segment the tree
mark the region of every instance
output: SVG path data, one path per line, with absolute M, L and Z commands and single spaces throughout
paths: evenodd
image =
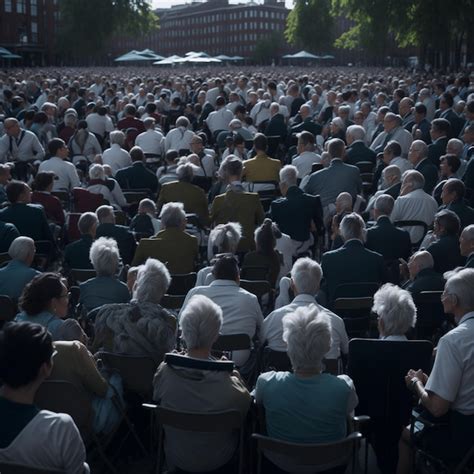
M 278 59 L 284 44 L 284 39 L 283 35 L 279 32 L 272 32 L 269 36 L 259 39 L 256 45 L 255 50 L 253 54 L 253 58 L 257 63 L 262 64 L 269 64 L 273 60 Z
M 61 0 L 59 4 L 60 8 L 60 25 L 58 33 L 57 51 L 65 57 L 82 59 L 100 54 L 107 40 L 115 33 L 134 34 L 142 34 L 146 33 L 156 26 L 157 18 L 151 10 L 150 5 L 147 0 Z
M 308 49 L 313 52 L 326 52 L 332 46 L 334 39 L 334 19 L 331 13 L 331 0 L 295 0 L 295 5 L 292 11 L 288 14 L 285 36 L 289 43 L 300 48 Z

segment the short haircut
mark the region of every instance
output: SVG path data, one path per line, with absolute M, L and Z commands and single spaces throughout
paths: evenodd
M 63 289 L 62 276 L 56 273 L 43 273 L 36 276 L 26 285 L 20 298 L 19 305 L 22 311 L 23 311 L 30 316 L 34 316 L 49 308 L 52 298 L 58 298 L 62 295 Z
M 298 171 L 296 167 L 292 165 L 286 165 L 280 170 L 279 175 L 280 183 L 282 183 L 289 187 L 297 185 Z
M 113 276 L 117 271 L 119 265 L 120 255 L 117 243 L 113 238 L 100 237 L 92 243 L 89 253 L 89 257 L 95 270 L 96 270 L 97 276 Z
M 325 355 L 329 350 L 331 345 L 331 328 L 329 316 L 324 311 L 320 311 L 316 305 L 309 305 L 311 306 L 301 307 L 283 317 L 283 339 L 287 344 L 287 352 L 291 362 L 294 371 L 299 370 L 321 368 L 323 359 Z
M 98 207 L 96 211 L 96 214 L 99 221 L 99 223 L 113 223 L 115 220 L 113 207 L 109 205 L 103 205 L 99 207 Z
M 449 121 L 443 118 L 438 118 L 433 120 L 431 124 L 433 129 L 434 130 L 443 134 L 448 135 L 449 132 L 451 127 Z
M 183 116 L 181 116 L 177 118 L 176 123 L 176 127 L 180 127 L 181 126 L 185 128 L 188 128 L 190 123 L 187 117 Z
M 52 138 L 48 143 L 48 150 L 51 156 L 55 156 L 59 150 L 66 146 L 65 142 L 62 139 L 58 138 Z
M 139 203 L 138 210 L 139 213 L 147 212 L 154 214 L 156 213 L 156 206 L 152 199 L 147 198 L 143 198 Z
M 141 147 L 137 146 L 133 146 L 135 147 L 132 147 L 129 153 L 132 161 L 134 162 L 143 161 L 144 161 L 145 157 L 145 155 Z
M 445 161 L 447 165 L 454 173 L 458 171 L 461 165 L 461 162 L 458 156 L 451 154 L 448 154 L 444 155 L 439 158 L 440 162 Z
M 220 178 L 225 180 L 230 176 L 241 176 L 243 167 L 242 161 L 234 155 L 228 155 L 222 162 L 219 169 L 219 174 L 218 172 Z
M 336 139 L 331 139 L 328 144 L 328 150 L 327 150 L 331 158 L 342 158 L 344 154 L 345 150 L 345 144 L 343 140 L 335 138 Z
M 315 144 L 315 137 L 311 132 L 307 131 L 304 131 L 300 133 L 298 137 L 298 141 L 304 146 L 313 145 Z
M 267 150 L 268 142 L 267 138 L 264 134 L 260 133 L 257 133 L 254 138 L 253 143 L 256 150 L 265 152 Z
M 194 175 L 193 166 L 191 163 L 185 163 L 179 165 L 176 170 L 176 173 L 179 181 L 187 182 L 190 183 L 193 179 Z
M 308 294 L 315 296 L 319 289 L 322 276 L 322 270 L 320 265 L 316 262 L 308 257 L 298 258 L 293 265 L 291 272 L 291 278 L 296 289 L 299 294 Z
M 215 260 L 212 271 L 213 276 L 217 280 L 229 280 L 236 281 L 239 276 L 239 270 L 238 263 L 236 259 L 233 255 L 225 254 L 217 257 Z
M 366 135 L 366 131 L 365 130 L 362 126 L 356 125 L 352 125 L 347 128 L 346 134 L 351 136 L 354 141 L 365 140 Z
M 194 295 L 183 310 L 180 316 L 180 324 L 182 332 L 182 336 L 188 350 L 205 348 L 210 349 L 218 337 L 223 322 L 222 309 L 207 297 L 202 295 Z
M 14 323 L 16 322 L 7 322 L 0 333 L 0 381 L 7 386 L 16 389 L 30 384 L 36 380 L 42 365 L 50 361 L 53 354 L 52 336 L 43 325 L 26 322 Z
M 382 215 L 390 216 L 391 212 L 392 213 L 395 201 L 392 196 L 391 196 L 387 194 L 381 194 L 383 195 L 378 196 L 375 202 L 375 209 L 379 211 Z
M 426 157 L 428 154 L 428 147 L 426 143 L 424 141 L 420 140 L 415 140 L 414 142 L 413 140 L 411 147 L 416 151 L 420 153 L 422 157 Z
M 462 180 L 454 178 L 452 178 L 447 180 L 443 186 L 443 190 L 444 188 L 449 193 L 455 193 L 458 200 L 459 199 L 463 199 L 465 195 L 466 189 L 464 182 Z
M 449 272 L 444 276 L 448 278 L 445 285 L 445 292 L 456 296 L 457 300 L 457 306 L 464 308 L 469 312 L 474 311 L 474 293 L 472 290 L 474 287 L 474 269 L 466 268 L 456 272 Z
M 21 181 L 13 180 L 8 183 L 6 187 L 6 191 L 7 197 L 9 202 L 13 204 L 17 202 L 21 195 L 26 191 L 27 187 L 26 183 L 25 183 Z
M 389 141 L 385 147 L 384 151 L 386 150 L 390 152 L 394 157 L 398 157 L 402 155 L 402 150 L 400 145 L 397 141 L 393 140 Z
M 32 184 L 32 189 L 35 191 L 45 191 L 54 181 L 56 176 L 54 172 L 50 171 L 44 171 L 40 172 L 36 175 Z
M 81 215 L 81 216 L 78 221 L 78 228 L 80 232 L 82 235 L 86 235 L 90 233 L 93 227 L 98 224 L 98 219 L 96 214 L 92 212 L 86 212 Z
M 179 202 L 169 202 L 164 205 L 160 213 L 161 223 L 164 228 L 176 227 L 180 227 L 186 220 L 186 216 L 184 211 L 184 207 L 183 203 Z
M 132 104 L 127 104 L 124 109 L 124 113 L 127 115 L 131 115 L 135 116 L 137 111 L 135 106 Z
M 382 174 L 382 175 L 386 177 L 389 176 L 396 176 L 399 182 L 401 178 L 401 170 L 398 166 L 394 165 L 390 165 L 383 169 Z
M 426 115 L 427 113 L 427 109 L 425 105 L 423 103 L 419 102 L 415 105 L 415 112 L 419 114 Z
M 18 260 L 23 262 L 27 262 L 29 258 L 35 254 L 35 244 L 33 240 L 29 237 L 21 236 L 14 239 L 10 245 L 8 251 L 9 256 L 14 260 Z
M 461 226 L 459 217 L 452 211 L 444 209 L 438 212 L 435 216 L 435 220 L 438 224 L 438 225 L 444 229 L 443 235 L 452 236 L 456 236 L 459 234 Z
M 119 144 L 117 145 L 123 146 L 125 142 L 125 135 L 122 131 L 117 130 L 113 131 L 109 134 L 110 145 L 115 144 Z
M 361 216 L 354 212 L 346 215 L 342 220 L 340 226 L 340 233 L 343 240 L 345 242 L 352 239 L 357 239 L 363 241 L 365 240 L 365 224 Z
M 411 182 L 415 190 L 416 189 L 421 189 L 424 187 L 425 183 L 425 179 L 423 175 L 418 171 L 414 170 L 408 170 L 404 173 L 403 178 L 403 183 L 410 182 Z
M 212 256 L 222 253 L 229 253 L 234 254 L 236 251 L 240 240 L 242 236 L 242 226 L 238 223 L 234 222 L 230 222 L 226 224 L 220 224 L 211 230 L 209 237 L 208 253 Z
M 138 269 L 136 281 L 132 297 L 140 303 L 148 302 L 149 303 L 159 304 L 162 298 L 166 293 L 171 282 L 171 277 L 169 272 L 165 265 L 161 261 L 152 258 L 148 258 L 143 266 L 142 264 Z
M 148 117 L 143 120 L 144 125 L 146 129 L 150 129 L 154 128 L 156 122 L 154 118 L 152 117 Z M 146 108 L 149 113 L 152 112 L 148 106 L 153 105 L 155 105 L 156 104 L 147 104 L 147 106 Z M 156 106 L 155 106 L 155 110 L 156 110 Z
M 380 288 L 374 295 L 374 301 L 372 311 L 378 315 L 383 320 L 384 336 L 399 335 L 405 335 L 409 329 L 415 326 L 416 322 L 416 316 L 417 310 L 412 297 L 408 291 L 404 290 L 393 284 L 387 283 Z
M 104 166 L 100 164 L 93 164 L 89 169 L 89 178 L 92 180 L 102 180 L 102 182 L 105 178 L 105 175 Z

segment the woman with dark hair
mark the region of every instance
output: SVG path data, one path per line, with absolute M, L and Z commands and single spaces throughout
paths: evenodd
M 267 267 L 268 269 L 267 278 L 272 288 L 275 288 L 280 270 L 281 258 L 280 254 L 276 250 L 276 239 L 273 228 L 273 223 L 270 219 L 266 218 L 261 226 L 256 229 L 255 234 L 256 251 L 249 252 L 245 255 L 242 267 L 242 271 L 244 271 L 246 267 Z
M 22 312 L 17 315 L 16 321 L 36 323 L 46 327 L 56 341 L 58 332 L 63 323 L 63 319 L 67 317 L 69 298 L 69 293 L 64 280 L 59 274 L 53 273 L 44 273 L 35 277 L 31 282 L 27 284 L 20 298 L 19 305 Z
M 86 454 L 84 445 L 79 432 L 70 415 L 37 409 L 34 404 L 35 395 L 39 387 L 51 373 L 54 355 L 51 335 L 42 325 L 28 323 L 7 323 L 0 333 L 0 380 L 3 385 L 0 390 L 0 461 L 48 471 L 57 470 L 70 474 L 85 474 L 90 472 L 85 462 Z
M 39 172 L 36 176 L 32 184 L 33 192 L 31 198 L 32 203 L 39 204 L 43 206 L 48 220 L 62 227 L 65 223 L 65 215 L 60 200 L 55 196 L 51 194 L 53 187 L 55 176 L 54 172 L 49 171 L 47 172 Z

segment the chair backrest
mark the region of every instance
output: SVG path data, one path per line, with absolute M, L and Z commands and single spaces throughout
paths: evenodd
M 442 291 L 424 291 L 413 295 L 414 302 L 417 308 L 416 334 L 418 338 L 426 338 L 431 339 L 434 334 L 441 326 L 446 319 L 446 317 L 441 299 Z
M 246 280 L 256 281 L 261 280 L 268 280 L 270 271 L 270 265 L 262 266 L 251 266 L 247 265 L 242 267 L 240 274 L 241 279 Z
M 270 370 L 279 371 L 285 371 L 292 372 L 291 362 L 286 352 L 273 350 L 266 346 L 263 350 L 263 372 L 272 371 Z
M 369 161 L 362 161 L 358 162 L 354 165 L 358 167 L 361 174 L 366 173 L 373 173 L 375 166 L 373 162 Z
M 12 464 L 0 461 L 0 473 L 5 474 L 64 474 L 66 471 L 51 469 L 43 469 L 32 467 L 16 464 Z
M 249 350 L 251 347 L 251 342 L 250 337 L 246 334 L 229 334 L 227 335 L 220 335 L 217 340 L 214 344 L 212 348 L 213 350 L 222 352 L 238 350 Z
M 262 296 L 271 292 L 271 288 L 270 283 L 266 280 L 250 280 L 240 279 L 240 287 L 253 294 L 257 297 L 261 304 L 261 300 Z
M 86 436 L 91 433 L 92 427 L 93 411 L 91 402 L 86 392 L 72 383 L 64 380 L 46 380 L 41 385 L 35 395 L 35 403 L 39 408 L 48 410 L 58 413 L 65 413 L 71 416 L 82 435 Z
M 96 277 L 96 271 L 92 269 L 71 269 L 71 275 L 73 279 L 76 283 L 81 283 L 90 279 Z
M 342 440 L 333 443 L 317 444 L 305 444 L 293 443 L 275 439 L 258 434 L 252 434 L 252 439 L 256 441 L 258 450 L 260 454 L 272 453 L 275 456 L 270 456 L 272 460 L 279 468 L 289 472 L 309 472 L 310 467 L 312 472 L 319 472 L 331 469 L 340 466 L 344 466 L 348 464 L 354 452 L 355 443 L 363 437 L 359 432 L 354 432 Z
M 236 365 L 232 361 L 220 360 L 198 359 L 175 353 L 166 353 L 164 359 L 164 360 L 169 366 L 180 367 L 199 370 L 208 370 L 220 372 L 228 372 L 232 373 Z
M 325 166 L 321 163 L 314 163 L 312 164 L 311 173 L 314 173 L 323 169 L 324 167 Z
M 78 223 L 80 216 L 81 218 L 82 213 L 78 212 L 69 212 L 67 218 L 67 226 L 66 224 L 67 232 L 67 238 L 68 242 L 72 242 L 81 238 L 80 232 L 78 228 Z
M 195 272 L 184 274 L 171 274 L 171 283 L 168 289 L 168 294 L 173 295 L 185 295 L 195 286 L 197 277 L 197 273 Z
M 428 227 L 426 223 L 422 221 L 416 220 L 402 220 L 394 222 L 394 226 L 402 228 L 409 227 L 421 227 L 423 230 L 423 234 L 418 242 L 416 242 L 412 243 L 412 248 L 415 249 L 419 248 L 420 245 L 423 240 L 424 237 L 428 231 Z
M 333 311 L 344 320 L 345 326 L 349 337 L 368 337 L 370 328 L 371 312 L 373 301 L 373 297 L 356 297 L 354 298 L 337 298 L 334 302 L 332 308 Z
M 401 423 L 407 423 L 411 412 L 412 396 L 406 387 L 404 378 L 409 369 L 422 369 L 425 373 L 429 372 L 433 348 L 432 342 L 426 341 L 388 341 L 373 339 L 352 339 L 349 344 L 348 373 L 354 382 L 359 399 L 357 413 L 363 414 L 375 417 L 381 417 L 397 420 Z
M 12 300 L 9 296 L 5 295 L 0 295 L 0 330 L 6 322 L 12 321 L 17 313 L 17 306 L 16 302 Z
M 6 253 L 0 253 L 0 264 L 7 263 L 12 260 L 8 252 L 4 252 Z
M 121 376 L 125 390 L 140 395 L 143 399 L 147 399 L 151 396 L 153 377 L 156 371 L 157 365 L 151 358 L 144 356 L 136 356 L 110 353 L 108 352 L 99 352 L 97 357 L 101 359 L 104 365 L 109 368 L 117 370 Z
M 334 296 L 334 300 L 338 298 L 351 298 L 368 297 L 372 297 L 379 288 L 379 283 L 375 282 L 359 282 L 357 283 L 347 283 L 338 285 L 335 289 Z
M 171 310 L 180 310 L 184 303 L 184 301 L 186 297 L 186 295 L 173 295 L 165 294 L 162 299 L 160 303 L 164 308 Z
M 150 190 L 144 191 L 133 190 L 125 191 L 124 189 L 123 193 L 126 200 L 128 204 L 138 203 L 143 199 L 147 198 L 152 194 Z
M 104 203 L 104 199 L 102 195 L 94 193 L 82 188 L 73 188 L 72 193 L 73 191 L 74 208 L 75 212 L 81 213 L 88 212 L 93 212 Z

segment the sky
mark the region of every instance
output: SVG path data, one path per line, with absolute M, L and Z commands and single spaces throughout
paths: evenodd
M 190 3 L 191 1 L 192 0 L 185 1 L 187 0 L 152 0 L 152 4 L 153 8 L 167 8 L 173 6 L 171 5 L 176 5 L 186 3 Z M 287 8 L 291 8 L 293 4 L 293 0 L 285 0 Z M 245 3 L 248 1 L 246 0 L 229 0 L 230 3 Z

